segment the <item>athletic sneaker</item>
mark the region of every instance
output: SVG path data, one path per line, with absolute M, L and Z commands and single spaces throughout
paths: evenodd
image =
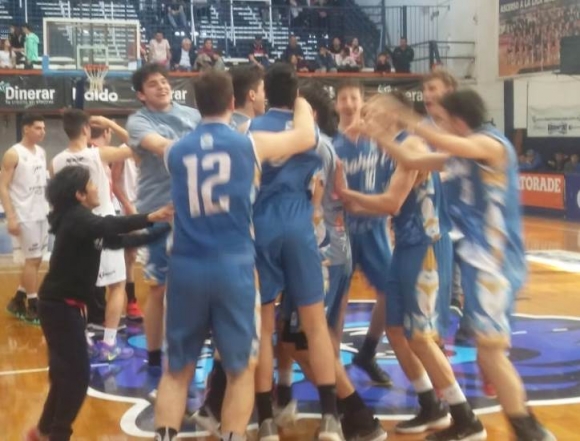
M 470 333 L 465 327 L 460 325 L 455 334 L 455 344 L 460 345 L 468 345 L 471 339 L 471 335 Z
M 481 422 L 474 416 L 469 422 L 459 424 L 455 422 L 448 428 L 436 433 L 431 434 L 425 438 L 425 441 L 483 441 L 487 439 L 487 433 Z
M 386 387 L 392 387 L 393 383 L 389 375 L 385 371 L 381 369 L 374 357 L 370 359 L 362 356 L 361 357 L 360 353 L 353 358 L 352 363 L 359 368 L 364 371 L 368 375 L 372 382 L 378 385 Z
M 220 436 L 220 423 L 216 417 L 214 416 L 209 407 L 205 405 L 198 409 L 195 413 L 189 417 L 196 425 L 204 430 L 209 432 L 213 435 L 219 438 Z
M 279 441 L 278 427 L 272 418 L 268 418 L 261 423 L 259 427 L 258 434 L 258 441 Z
M 482 384 L 482 390 L 485 396 L 490 399 L 496 399 L 497 397 L 497 391 L 494 385 L 482 377 L 483 386 Z
M 126 312 L 126 316 L 127 320 L 133 321 L 135 322 L 139 322 L 143 321 L 143 314 L 137 302 L 138 301 L 129 301 L 131 302 L 127 302 Z
M 343 417 L 341 423 L 344 436 L 347 441 L 383 441 L 387 438 L 387 434 L 382 427 L 378 419 L 374 418 L 370 409 L 366 408 L 354 414 Z M 364 411 L 364 415 L 360 413 Z M 367 417 L 368 414 L 371 418 Z
M 101 341 L 96 343 L 95 345 L 98 349 L 97 361 L 102 362 L 111 362 L 120 360 L 124 360 L 128 359 L 132 357 L 134 352 L 132 348 L 122 348 L 118 345 L 110 346 Z
M 6 309 L 8 313 L 20 319 L 26 315 L 26 293 L 21 291 L 17 291 L 8 304 Z
M 428 406 L 421 406 L 419 413 L 412 419 L 398 423 L 395 427 L 396 433 L 409 434 L 423 433 L 428 430 L 436 429 L 436 430 L 449 427 L 451 423 L 451 418 L 447 408 L 443 402 L 439 401 L 434 405 Z
M 31 427 L 26 433 L 23 438 L 24 441 L 48 441 L 48 436 L 42 435 L 38 429 L 37 427 Z
M 518 441 L 556 441 L 556 437 L 538 422 L 533 414 L 528 415 L 530 416 L 515 418 L 509 418 L 511 424 L 515 432 Z
M 322 416 L 319 430 L 317 439 L 321 441 L 345 441 L 344 434 L 343 436 L 341 425 L 337 418 L 333 415 L 326 414 Z
M 28 305 L 24 316 L 24 320 L 30 324 L 39 325 L 40 323 L 38 315 L 38 298 L 32 298 L 28 300 Z
M 278 427 L 285 429 L 293 427 L 296 423 L 297 419 L 297 400 L 291 400 L 286 406 L 282 407 L 274 406 L 274 420 Z
M 461 303 L 459 299 L 455 297 L 451 299 L 450 307 L 450 311 L 456 316 L 460 318 L 464 317 L 463 316 L 463 309 Z

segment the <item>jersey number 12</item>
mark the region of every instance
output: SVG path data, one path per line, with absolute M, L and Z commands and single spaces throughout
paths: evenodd
M 198 217 L 202 215 L 202 209 L 204 215 L 207 216 L 228 212 L 230 207 L 230 199 L 228 195 L 222 195 L 214 202 L 213 194 L 215 186 L 225 184 L 230 181 L 231 173 L 231 159 L 229 155 L 225 153 L 212 153 L 204 156 L 201 160 L 201 169 L 207 172 L 216 170 L 200 182 L 199 181 L 198 171 L 199 159 L 197 155 L 191 155 L 183 158 L 183 162 L 187 170 L 188 178 L 188 188 L 190 211 L 192 217 Z

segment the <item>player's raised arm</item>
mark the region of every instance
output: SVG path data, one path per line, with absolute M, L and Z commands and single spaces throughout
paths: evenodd
M 4 209 L 7 221 L 8 232 L 12 235 L 19 235 L 19 222 L 10 197 L 9 188 L 13 178 L 15 170 L 18 164 L 18 153 L 13 148 L 9 148 L 3 156 L 0 177 L 0 200 Z
M 104 163 L 109 164 L 124 161 L 132 157 L 133 153 L 130 147 L 123 145 L 119 147 L 112 147 L 108 146 L 99 148 L 99 152 L 101 159 Z
M 139 147 L 162 157 L 167 148 L 173 143 L 173 140 L 164 137 L 158 134 L 155 123 L 142 114 L 134 114 L 129 117 L 127 124 L 127 127 L 130 137 L 128 144 L 134 148 Z
M 129 140 L 129 135 L 127 131 L 122 127 L 114 121 L 105 117 L 101 116 L 91 116 L 90 121 L 91 127 L 95 127 L 105 129 L 109 129 L 113 132 L 120 138 L 123 143 L 127 143 Z
M 265 132 L 256 132 L 252 133 L 258 157 L 262 161 L 279 159 L 301 153 L 314 148 L 317 141 L 317 137 L 316 132 L 312 109 L 306 100 L 297 97 L 294 109 L 293 129 L 282 132 L 275 133 Z
M 376 138 L 376 140 L 379 146 L 384 150 L 396 161 L 401 165 L 408 169 L 423 171 L 441 170 L 444 166 L 445 162 L 449 159 L 449 155 L 445 153 L 433 152 L 428 149 L 420 138 L 416 137 L 409 137 L 404 142 L 399 143 L 385 136 Z

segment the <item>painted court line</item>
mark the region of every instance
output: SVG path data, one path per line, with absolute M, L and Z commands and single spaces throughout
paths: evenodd
M 49 367 L 45 367 L 43 368 L 22 369 L 16 370 L 0 371 L 0 376 L 20 375 L 25 374 L 30 374 L 34 373 L 47 372 Z M 110 364 L 106 363 L 97 363 L 95 364 L 91 364 L 91 368 L 104 367 L 108 366 Z

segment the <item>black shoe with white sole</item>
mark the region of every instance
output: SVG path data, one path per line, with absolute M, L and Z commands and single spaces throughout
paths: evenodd
M 425 432 L 429 430 L 436 430 L 448 427 L 451 423 L 451 418 L 445 404 L 435 398 L 434 391 L 430 391 L 420 395 L 429 394 L 433 396 L 430 397 L 430 404 L 422 403 L 419 413 L 412 419 L 398 423 L 395 427 L 396 433 L 409 434 L 416 434 Z

